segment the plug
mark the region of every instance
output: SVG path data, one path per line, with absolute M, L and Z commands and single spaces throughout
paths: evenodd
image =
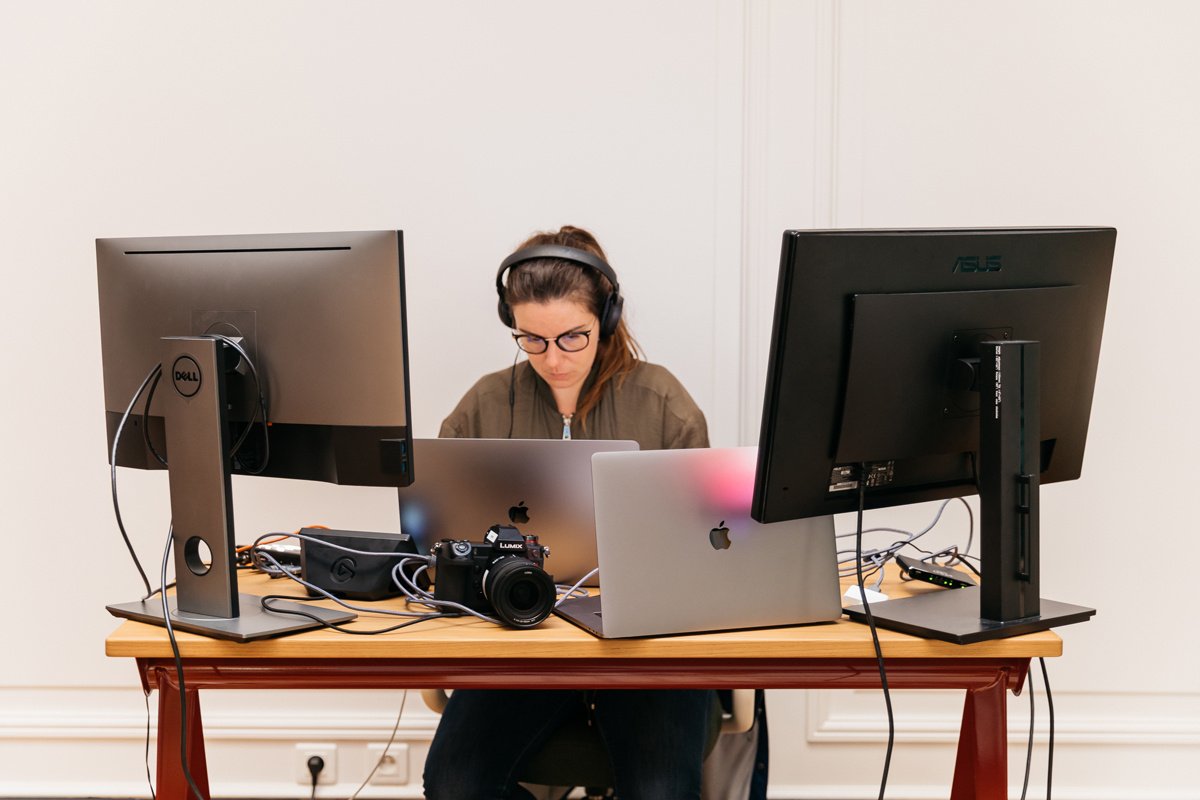
M 845 592 L 842 599 L 849 604 L 863 605 L 863 596 L 857 585 L 851 585 Z M 868 587 L 864 587 L 867 601 L 871 603 L 881 603 L 888 600 L 888 595 Z
M 295 745 L 294 768 L 295 782 L 301 786 L 310 786 L 315 776 L 319 785 L 334 785 L 337 780 L 337 745 L 333 743 L 303 742 Z
M 312 755 L 307 760 L 306 764 L 311 777 L 313 791 L 315 796 L 315 792 L 319 776 L 325 766 L 325 761 L 320 755 Z

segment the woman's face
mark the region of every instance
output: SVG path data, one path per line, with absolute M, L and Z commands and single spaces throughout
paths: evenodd
M 528 337 L 536 337 L 532 341 L 527 339 L 525 346 L 531 366 L 551 388 L 557 396 L 564 392 L 579 392 L 596 359 L 599 338 L 598 319 L 588 307 L 576 301 L 565 299 L 543 302 L 529 302 L 513 305 L 511 309 L 515 324 L 516 333 Z M 586 346 L 576 352 L 567 352 L 555 342 L 556 338 L 570 349 L 579 344 L 579 338 L 565 335 L 587 333 Z M 538 345 L 537 339 L 546 340 L 546 351 L 540 354 L 528 353 L 528 344 Z

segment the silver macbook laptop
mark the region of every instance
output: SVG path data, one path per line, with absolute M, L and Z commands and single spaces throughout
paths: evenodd
M 750 448 L 673 450 L 598 454 L 592 458 L 601 595 L 561 602 L 555 613 L 603 638 L 618 638 L 835 621 L 842 613 L 832 517 L 763 524 L 753 521 L 749 515 L 758 449 Z
M 597 452 L 638 450 L 634 441 L 467 439 L 415 439 L 413 443 L 414 483 L 398 490 L 401 531 L 412 536 L 420 552 L 427 552 L 436 541 L 445 538 L 480 542 L 490 525 L 515 524 L 522 533 L 538 534 L 539 542 L 551 548 L 544 568 L 560 582 L 574 582 L 597 567 L 591 469 L 591 457 Z

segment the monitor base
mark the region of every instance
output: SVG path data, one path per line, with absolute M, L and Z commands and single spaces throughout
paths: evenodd
M 281 636 L 320 627 L 322 623 L 302 616 L 263 610 L 258 595 L 239 593 L 240 616 L 230 618 L 216 617 L 177 610 L 175 596 L 167 597 L 172 628 L 211 637 L 241 642 Z M 107 610 L 115 616 L 158 625 L 165 627 L 161 598 L 155 598 L 107 606 Z M 352 612 L 330 609 L 312 604 L 280 601 L 273 601 L 275 608 L 291 608 L 313 615 L 330 624 L 349 622 L 358 616 Z
M 1010 621 L 987 620 L 980 617 L 980 589 L 975 587 L 939 591 L 872 604 L 871 613 L 877 627 L 922 637 L 963 644 L 1021 635 L 1087 620 L 1095 614 L 1095 609 L 1040 598 L 1041 615 Z M 867 623 L 867 615 L 862 605 L 844 607 L 845 612 L 853 621 Z

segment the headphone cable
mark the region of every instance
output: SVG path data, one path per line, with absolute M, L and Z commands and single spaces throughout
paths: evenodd
M 510 420 L 508 432 L 506 438 L 511 439 L 513 434 L 515 415 L 515 372 L 520 355 L 520 347 L 514 356 L 512 367 L 510 371 L 510 381 L 509 386 L 508 399 L 510 414 Z

